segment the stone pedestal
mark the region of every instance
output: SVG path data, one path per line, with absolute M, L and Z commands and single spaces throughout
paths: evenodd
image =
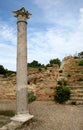
M 25 122 L 31 119 L 32 117 L 33 119 L 33 115 L 31 115 L 29 113 L 25 114 L 20 114 L 16 115 L 10 119 L 14 121 Z
M 33 117 L 33 116 L 29 114 L 28 107 L 28 101 L 27 97 L 28 99 L 27 94 L 28 96 L 27 87 L 27 24 L 26 20 L 29 19 L 29 18 L 31 14 L 27 11 L 26 12 L 25 8 L 20 8 L 22 9 L 13 12 L 14 16 L 17 17 L 17 81 L 16 96 L 16 101 L 17 115 L 11 119 L 13 120 L 20 121 L 24 122 L 22 121 L 27 121 L 29 119 Z

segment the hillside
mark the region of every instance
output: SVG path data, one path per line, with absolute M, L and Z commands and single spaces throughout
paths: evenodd
M 68 85 L 71 89 L 71 101 L 76 101 L 78 103 L 83 103 L 83 64 L 81 67 L 79 64 L 80 61 L 83 60 L 83 59 L 73 59 L 75 58 L 71 57 L 72 56 L 64 58 L 60 67 L 60 68 L 57 66 L 50 67 L 38 69 L 36 68 L 30 68 L 28 69 L 27 86 L 29 92 L 33 91 L 36 97 L 36 100 L 47 101 L 55 100 L 54 99 L 54 95 L 56 94 L 55 89 L 57 85 L 57 81 L 62 79 L 66 79 L 68 83 Z M 3 105 L 3 101 L 4 102 L 3 109 L 6 102 L 7 105 L 7 101 L 11 103 L 12 101 L 15 102 L 16 96 L 16 75 L 14 74 L 9 75 L 11 76 L 5 77 L 2 75 L 0 75 L 0 103 L 2 103 Z M 16 108 L 12 106 L 11 110 Z M 2 107 L 1 105 L 0 108 L 1 106 L 0 110 Z

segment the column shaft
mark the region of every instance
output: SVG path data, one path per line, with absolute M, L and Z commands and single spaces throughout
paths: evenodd
M 27 101 L 28 103 L 27 97 L 28 93 L 27 92 L 27 33 L 26 22 L 24 21 L 21 21 L 17 22 L 18 37 L 17 40 L 17 114 L 22 113 L 26 113 L 28 108 L 27 103 L 28 105 Z

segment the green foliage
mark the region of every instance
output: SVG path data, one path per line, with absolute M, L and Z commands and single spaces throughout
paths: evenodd
M 54 59 L 51 59 L 49 62 L 49 64 L 45 65 L 38 62 L 39 61 L 34 60 L 30 63 L 27 64 L 28 67 L 36 68 L 40 68 L 51 67 L 56 64 L 60 66 L 61 62 L 58 58 Z
M 28 95 L 28 103 L 30 103 L 36 100 L 36 97 L 33 92 L 29 92 Z
M 46 67 L 52 67 L 54 65 L 51 64 L 47 64 Z
M 74 56 L 75 59 L 83 58 L 83 51 L 79 53 L 76 53 Z
M 55 100 L 59 103 L 64 103 L 68 100 L 70 99 L 70 89 L 71 88 L 67 87 L 68 83 L 66 79 L 65 81 L 64 77 L 63 79 L 61 79 L 57 81 L 58 85 L 56 89 L 56 91 Z
M 79 52 L 81 53 L 78 53 L 78 57 L 81 58 L 83 58 L 83 52 Z
M 51 59 L 50 62 L 51 65 L 56 64 L 58 64 L 60 67 L 61 61 L 57 58 L 55 59 Z
M 79 57 L 78 56 L 74 56 L 74 59 L 78 59 Z
M 83 60 L 80 60 L 79 62 L 79 66 L 83 66 Z
M 7 77 L 8 76 L 12 74 L 12 73 L 16 73 L 16 72 L 5 69 L 1 64 L 0 67 L 0 74 L 2 74 Z
M 4 68 L 1 64 L 0 67 L 0 74 L 4 74 L 5 75 L 7 71 L 8 70 L 4 69 Z
M 56 88 L 56 93 L 55 100 L 59 103 L 64 103 L 70 99 L 70 89 L 71 88 L 67 87 L 60 86 Z
M 30 64 L 29 62 L 27 66 L 29 67 L 36 68 L 44 68 L 44 64 L 41 64 L 37 62 L 39 61 L 33 60 Z
M 68 84 L 67 81 L 68 80 L 62 79 L 57 81 L 58 83 L 58 85 L 62 86 L 66 86 Z

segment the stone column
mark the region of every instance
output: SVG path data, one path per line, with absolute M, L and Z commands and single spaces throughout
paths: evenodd
M 23 121 L 23 122 L 28 120 L 29 119 L 33 117 L 33 116 L 29 114 L 28 108 L 28 104 L 27 95 L 28 94 L 27 89 L 27 24 L 26 20 L 29 19 L 31 14 L 27 11 L 26 11 L 24 7 L 19 10 L 13 12 L 14 15 L 17 19 L 17 81 L 16 96 L 16 102 L 17 114 L 16 116 L 12 118 L 12 120 Z

